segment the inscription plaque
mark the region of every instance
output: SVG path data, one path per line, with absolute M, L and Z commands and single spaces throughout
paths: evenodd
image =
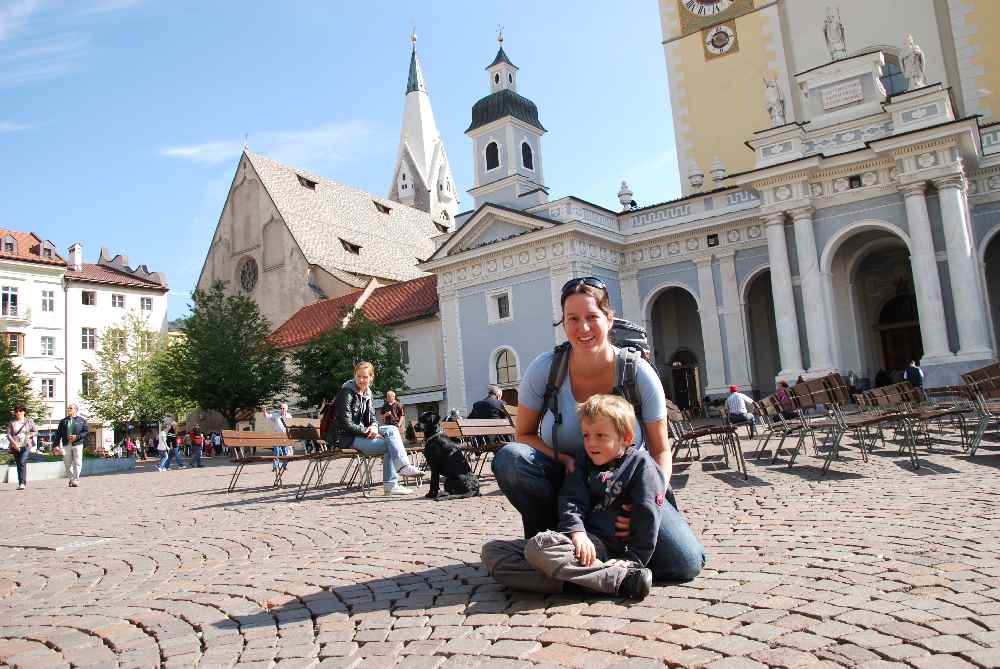
M 864 99 L 863 91 L 860 80 L 855 80 L 835 85 L 822 90 L 822 103 L 824 110 L 832 109 L 860 101 Z

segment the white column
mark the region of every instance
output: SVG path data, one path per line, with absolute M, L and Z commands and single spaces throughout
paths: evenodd
M 720 314 L 726 326 L 726 339 L 730 370 L 730 383 L 744 387 L 748 387 L 750 383 L 749 367 L 743 315 L 735 269 L 734 252 L 730 252 L 719 256 L 720 274 L 723 304 Z
M 439 299 L 442 327 L 446 387 L 448 408 L 454 408 L 471 406 L 466 400 L 463 357 L 461 337 L 460 312 L 456 293 L 454 289 L 439 290 Z
M 798 262 L 804 308 L 807 341 L 810 357 L 810 372 L 825 372 L 832 369 L 832 360 L 828 314 L 819 265 L 812 218 L 813 208 L 803 207 L 790 212 L 793 218 Z
M 925 195 L 926 183 L 922 182 L 901 185 L 899 189 L 904 197 L 911 244 L 911 268 L 916 296 L 921 334 L 924 352 L 923 361 L 953 357 L 949 348 L 940 282 Z
M 699 314 L 701 325 L 707 378 L 705 381 L 706 391 L 710 393 L 719 393 L 726 390 L 725 375 L 720 324 L 710 257 L 699 259 L 695 261 L 698 273 L 699 291 Z
M 620 272 L 619 276 L 622 301 L 622 317 L 635 323 L 640 325 L 644 324 L 645 316 L 642 312 L 638 283 L 638 271 L 634 269 L 627 269 Z
M 785 213 L 770 214 L 765 218 L 772 294 L 778 340 L 781 369 L 778 376 L 794 379 L 802 373 L 803 369 L 796 312 L 788 256 L 784 223 Z
M 984 305 L 976 273 L 978 264 L 972 241 L 966 206 L 966 181 L 962 174 L 933 180 L 939 195 L 946 246 L 950 281 L 958 329 L 960 349 L 957 355 L 973 357 L 992 357 L 986 325 Z

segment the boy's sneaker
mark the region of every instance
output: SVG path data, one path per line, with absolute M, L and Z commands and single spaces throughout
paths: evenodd
M 618 594 L 630 599 L 644 599 L 649 593 L 652 586 L 652 573 L 650 569 L 636 566 L 634 567 L 628 567 L 626 575 L 618 589 Z

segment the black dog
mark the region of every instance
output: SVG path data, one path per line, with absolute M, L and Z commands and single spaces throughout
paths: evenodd
M 431 470 L 430 489 L 426 496 L 427 498 L 466 497 L 479 495 L 479 482 L 457 444 L 440 431 L 439 416 L 432 412 L 423 412 L 418 418 L 418 423 L 425 436 L 424 457 Z M 443 475 L 445 495 L 440 495 L 440 479 Z

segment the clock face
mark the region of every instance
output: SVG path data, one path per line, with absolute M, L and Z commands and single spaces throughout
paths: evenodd
M 733 4 L 733 0 L 683 0 L 683 6 L 692 14 L 699 17 L 707 17 L 716 15 L 729 9 Z
M 717 56 L 725 54 L 734 46 L 736 39 L 736 33 L 728 26 L 723 24 L 710 29 L 705 36 L 705 47 L 707 52 Z

